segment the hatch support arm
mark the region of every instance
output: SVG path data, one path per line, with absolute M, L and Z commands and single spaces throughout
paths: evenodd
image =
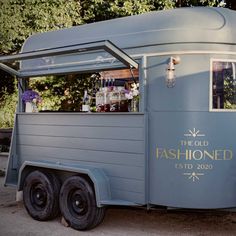
M 138 68 L 138 63 L 134 60 L 127 54 L 115 45 L 109 41 L 105 41 L 104 50 L 105 50 L 112 55 L 129 68 L 139 69 Z
M 21 76 L 20 72 L 19 72 L 14 69 L 13 69 L 10 67 L 2 63 L 0 63 L 0 69 L 1 69 L 6 72 L 12 75 L 13 76 L 21 77 Z
M 104 50 L 109 53 L 125 65 L 126 67 L 131 68 L 138 68 L 138 63 L 122 50 L 108 40 L 102 40 L 104 41 L 99 41 L 87 43 L 72 45 L 64 47 L 60 47 L 40 50 L 21 53 L 13 55 L 0 56 L 0 68 L 8 73 L 9 73 L 18 77 L 26 77 L 23 73 L 19 72 L 4 64 L 3 63 L 9 62 L 26 60 L 31 59 L 35 59 L 39 58 L 46 57 L 76 53 L 80 53 L 89 52 L 97 50 Z M 29 74 L 26 76 L 28 77 L 31 75 Z

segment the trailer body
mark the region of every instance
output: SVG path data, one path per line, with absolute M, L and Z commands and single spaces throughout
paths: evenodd
M 236 14 L 231 10 L 219 8 L 185 8 L 166 11 L 156 12 L 75 27 L 68 29 L 33 35 L 25 43 L 20 54 L 21 66 L 18 74 L 24 86 L 24 78 L 38 76 L 120 69 L 126 67 L 139 67 L 140 98 L 139 113 L 23 113 L 23 104 L 19 102 L 13 134 L 5 185 L 18 185 L 18 190 L 22 190 L 25 178 L 32 170 L 39 169 L 54 171 L 63 180 L 76 173 L 88 176 L 94 185 L 97 206 L 113 205 L 150 206 L 160 205 L 170 207 L 204 209 L 233 208 L 236 206 L 236 161 L 235 157 L 236 149 L 235 141 L 236 131 L 235 123 L 236 115 L 233 102 L 236 58 L 235 31 L 234 23 L 236 19 Z M 181 58 L 174 66 L 176 79 L 174 88 L 166 87 L 166 74 L 169 63 L 176 58 Z M 17 59 L 10 56 L 0 58 L 1 62 Z M 230 78 L 232 93 L 227 93 L 227 84 Z M 10 73 L 14 72 L 6 68 Z

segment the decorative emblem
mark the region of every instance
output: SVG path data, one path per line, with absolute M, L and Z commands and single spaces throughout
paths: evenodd
M 203 173 L 199 173 L 194 172 L 190 173 L 184 173 L 182 174 L 188 176 L 188 179 L 193 180 L 191 181 L 195 182 L 195 180 L 199 180 L 200 179 L 199 176 L 203 176 L 205 174 Z
M 194 129 L 192 130 L 189 129 L 188 131 L 189 133 L 184 134 L 184 136 L 189 137 L 195 137 L 193 138 L 199 137 L 203 137 L 206 135 L 199 132 L 201 131 L 196 129 L 196 128 L 192 128 Z

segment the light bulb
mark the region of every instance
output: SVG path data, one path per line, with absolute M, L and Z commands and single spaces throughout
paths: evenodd
M 175 85 L 176 80 L 175 71 L 174 62 L 173 64 L 173 60 L 171 57 L 170 61 L 167 66 L 166 73 L 166 84 L 168 88 L 173 88 Z

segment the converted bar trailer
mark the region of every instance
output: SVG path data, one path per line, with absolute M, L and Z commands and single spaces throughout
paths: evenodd
M 235 32 L 236 13 L 232 10 L 220 8 L 184 8 L 173 10 L 154 12 L 75 27 L 67 29 L 33 35 L 27 39 L 19 55 L 1 56 L 0 68 L 16 76 L 19 80 L 19 102 L 16 114 L 5 184 L 9 186 L 17 186 L 17 190 L 23 192 L 25 206 L 30 215 L 36 220 L 46 220 L 55 217 L 58 213 L 59 206 L 62 215 L 71 227 L 80 230 L 93 228 L 103 220 L 105 207 L 110 205 L 143 206 L 149 208 L 156 206 L 162 206 L 178 208 L 210 209 L 231 208 L 236 207 L 236 125 L 236 55 Z M 20 97 L 27 85 L 27 78 L 39 76 L 90 72 L 115 71 L 126 68 L 130 70 L 138 69 L 139 74 L 139 112 L 46 112 L 26 113 Z M 20 70 L 16 71 L 3 63 L 20 60 Z

